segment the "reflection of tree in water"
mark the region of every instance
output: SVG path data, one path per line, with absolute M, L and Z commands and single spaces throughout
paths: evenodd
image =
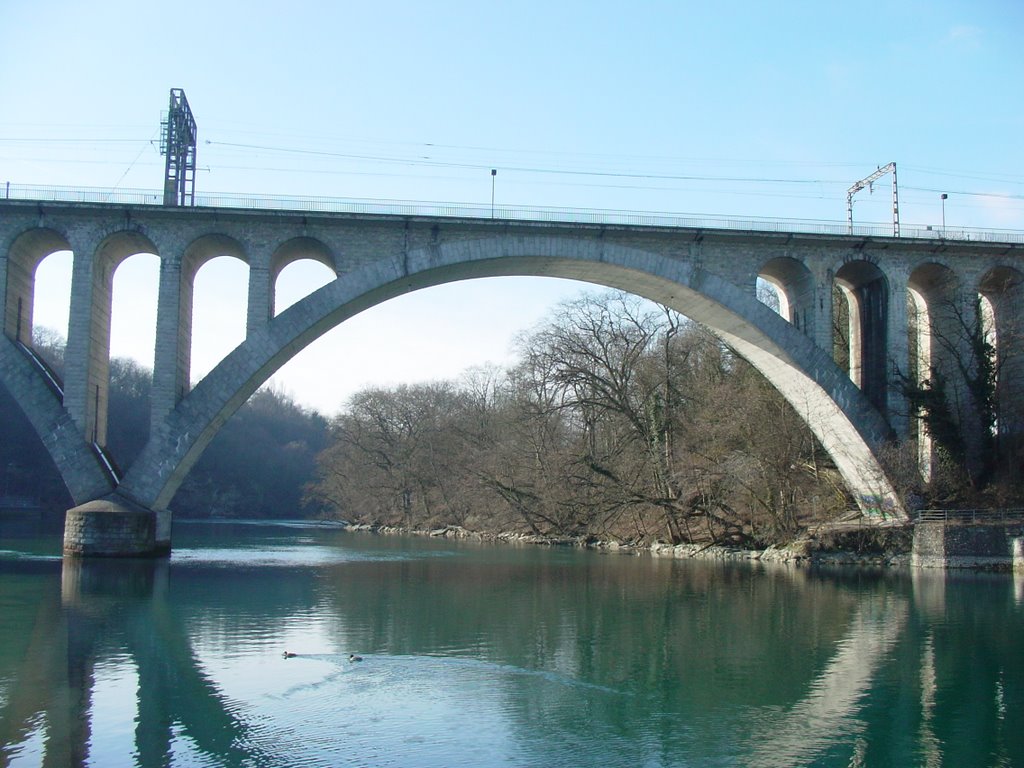
M 725 747 L 720 743 L 722 722 L 749 710 L 785 711 L 835 670 L 834 648 L 863 630 L 865 612 L 872 613 L 880 597 L 799 571 L 650 561 L 650 568 L 623 568 L 612 558 L 582 567 L 570 560 L 524 558 L 502 562 L 482 557 L 471 574 L 438 560 L 347 567 L 329 595 L 348 627 L 363 627 L 363 636 L 352 643 L 399 654 L 431 653 L 435 649 L 479 648 L 477 654 L 527 670 L 552 670 L 568 678 L 599 686 L 610 693 L 590 694 L 565 685 L 540 685 L 524 675 L 498 675 L 523 748 L 566 744 L 568 761 L 579 744 L 599 742 L 609 765 L 626 764 L 638 747 L 622 735 L 649 731 L 655 723 L 667 755 L 678 746 L 681 732 L 710 755 Z M 480 626 L 491 628 L 490 644 L 480 648 Z M 847 665 L 865 662 L 871 648 L 864 647 Z M 409 645 L 409 638 L 430 639 L 428 648 Z M 875 667 L 868 666 L 856 683 L 869 682 Z M 876 617 L 889 632 L 902 626 Z
M 506 559 L 500 549 L 483 554 L 470 570 L 452 568 L 444 559 L 354 565 L 337 572 L 325 595 L 349 633 L 348 644 L 411 656 L 471 648 L 473 657 L 529 670 L 551 670 L 566 678 L 600 686 L 607 693 L 593 694 L 565 685 L 538 686 L 528 675 L 496 674 L 521 749 L 564 747 L 566 762 L 572 764 L 573 750 L 599 743 L 606 765 L 636 764 L 638 746 L 628 735 L 653 732 L 666 765 L 697 755 L 737 755 L 737 764 L 846 764 L 859 753 L 864 765 L 889 764 L 924 748 L 950 750 L 958 732 L 984 732 L 997 718 L 994 691 L 1024 690 L 1024 662 L 1014 649 L 1012 635 L 983 625 L 974 639 L 946 625 L 946 593 L 933 597 L 893 575 L 649 561 L 649 567 L 621 568 L 613 557 L 582 568 L 572 559 L 545 552 Z M 970 596 L 978 585 L 970 581 L 957 601 L 958 625 L 969 624 L 987 613 L 995 623 L 1006 614 L 993 593 L 976 606 Z M 923 731 L 922 685 L 936 677 L 942 687 L 969 692 L 965 702 L 937 696 Z M 992 740 L 956 744 L 963 765 L 983 764 Z M 1024 754 L 1022 734 L 1005 732 L 1001 737 L 1005 754 Z M 986 662 L 964 664 L 963 642 L 977 645 L 967 656 L 986 656 Z M 1005 601 L 1010 585 L 1003 579 L 992 584 Z M 1012 707 L 1003 694 L 1004 720 L 1012 723 Z M 940 743 L 922 742 L 921 733 L 932 734 Z M 1024 715 L 1024 701 L 1015 702 L 1017 715 Z M 941 613 L 928 613 L 936 601 Z

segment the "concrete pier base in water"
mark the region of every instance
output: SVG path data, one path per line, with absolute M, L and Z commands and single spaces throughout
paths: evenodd
M 98 500 L 91 501 L 68 510 L 66 514 L 63 548 L 63 555 L 73 557 L 151 557 L 167 555 L 170 551 L 170 511 L 153 511 L 115 494 Z

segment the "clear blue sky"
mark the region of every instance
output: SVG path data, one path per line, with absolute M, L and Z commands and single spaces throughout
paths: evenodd
M 0 0 L 0 183 L 158 189 L 162 179 L 157 128 L 171 87 L 184 87 L 199 124 L 199 191 L 487 203 L 491 193 L 490 168 L 497 168 L 497 203 L 843 220 L 846 188 L 890 160 L 899 167 L 901 218 L 907 224 L 938 224 L 945 191 L 947 225 L 1024 230 L 1024 3 L 1019 0 L 948 0 L 841 3 L 747 1 L 630 3 L 582 2 L 206 2 L 181 11 L 165 3 L 113 1 Z M 356 385 L 452 375 L 473 362 L 505 361 L 511 334 L 538 321 L 553 301 L 577 291 L 572 283 L 502 280 L 438 289 L 396 301 L 342 326 L 282 374 L 279 380 L 301 400 L 332 412 Z M 197 290 L 197 326 L 222 313 L 241 329 L 245 290 L 221 300 L 240 265 L 214 263 Z M 114 319 L 114 352 L 152 362 L 151 339 L 137 336 L 138 314 L 119 297 Z M 857 197 L 856 220 L 885 222 L 890 216 L 885 179 L 881 191 Z M 205 334 L 212 343 L 196 343 L 195 360 L 200 373 L 239 340 L 229 334 Z M 141 259 L 117 279 L 155 282 L 155 263 Z M 286 274 L 297 296 L 314 285 L 313 273 Z M 49 298 L 40 295 L 40 314 L 47 318 Z M 494 318 L 493 326 L 477 322 L 480 312 Z

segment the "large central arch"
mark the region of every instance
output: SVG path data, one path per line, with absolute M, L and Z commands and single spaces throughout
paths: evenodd
M 120 492 L 153 509 L 166 509 L 179 485 L 224 422 L 250 395 L 292 357 L 323 334 L 358 313 L 404 293 L 465 279 L 501 276 L 542 276 L 568 278 L 624 290 L 663 304 L 709 327 L 760 371 L 788 399 L 827 450 L 863 510 L 904 520 L 905 514 L 875 455 L 891 433 L 884 419 L 826 353 L 810 339 L 747 292 L 689 262 L 598 240 L 583 240 L 564 237 L 501 235 L 431 245 L 386 258 L 342 275 L 255 329 L 167 415 L 121 484 Z

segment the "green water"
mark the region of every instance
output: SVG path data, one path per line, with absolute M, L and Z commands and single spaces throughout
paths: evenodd
M 177 524 L 171 561 L 61 563 L 58 537 L 19 533 L 0 537 L 0 766 L 975 766 L 1024 765 L 1024 581 L 1007 575 L 887 574 L 685 562 L 561 549 L 485 545 L 416 538 L 384 537 L 291 525 Z

